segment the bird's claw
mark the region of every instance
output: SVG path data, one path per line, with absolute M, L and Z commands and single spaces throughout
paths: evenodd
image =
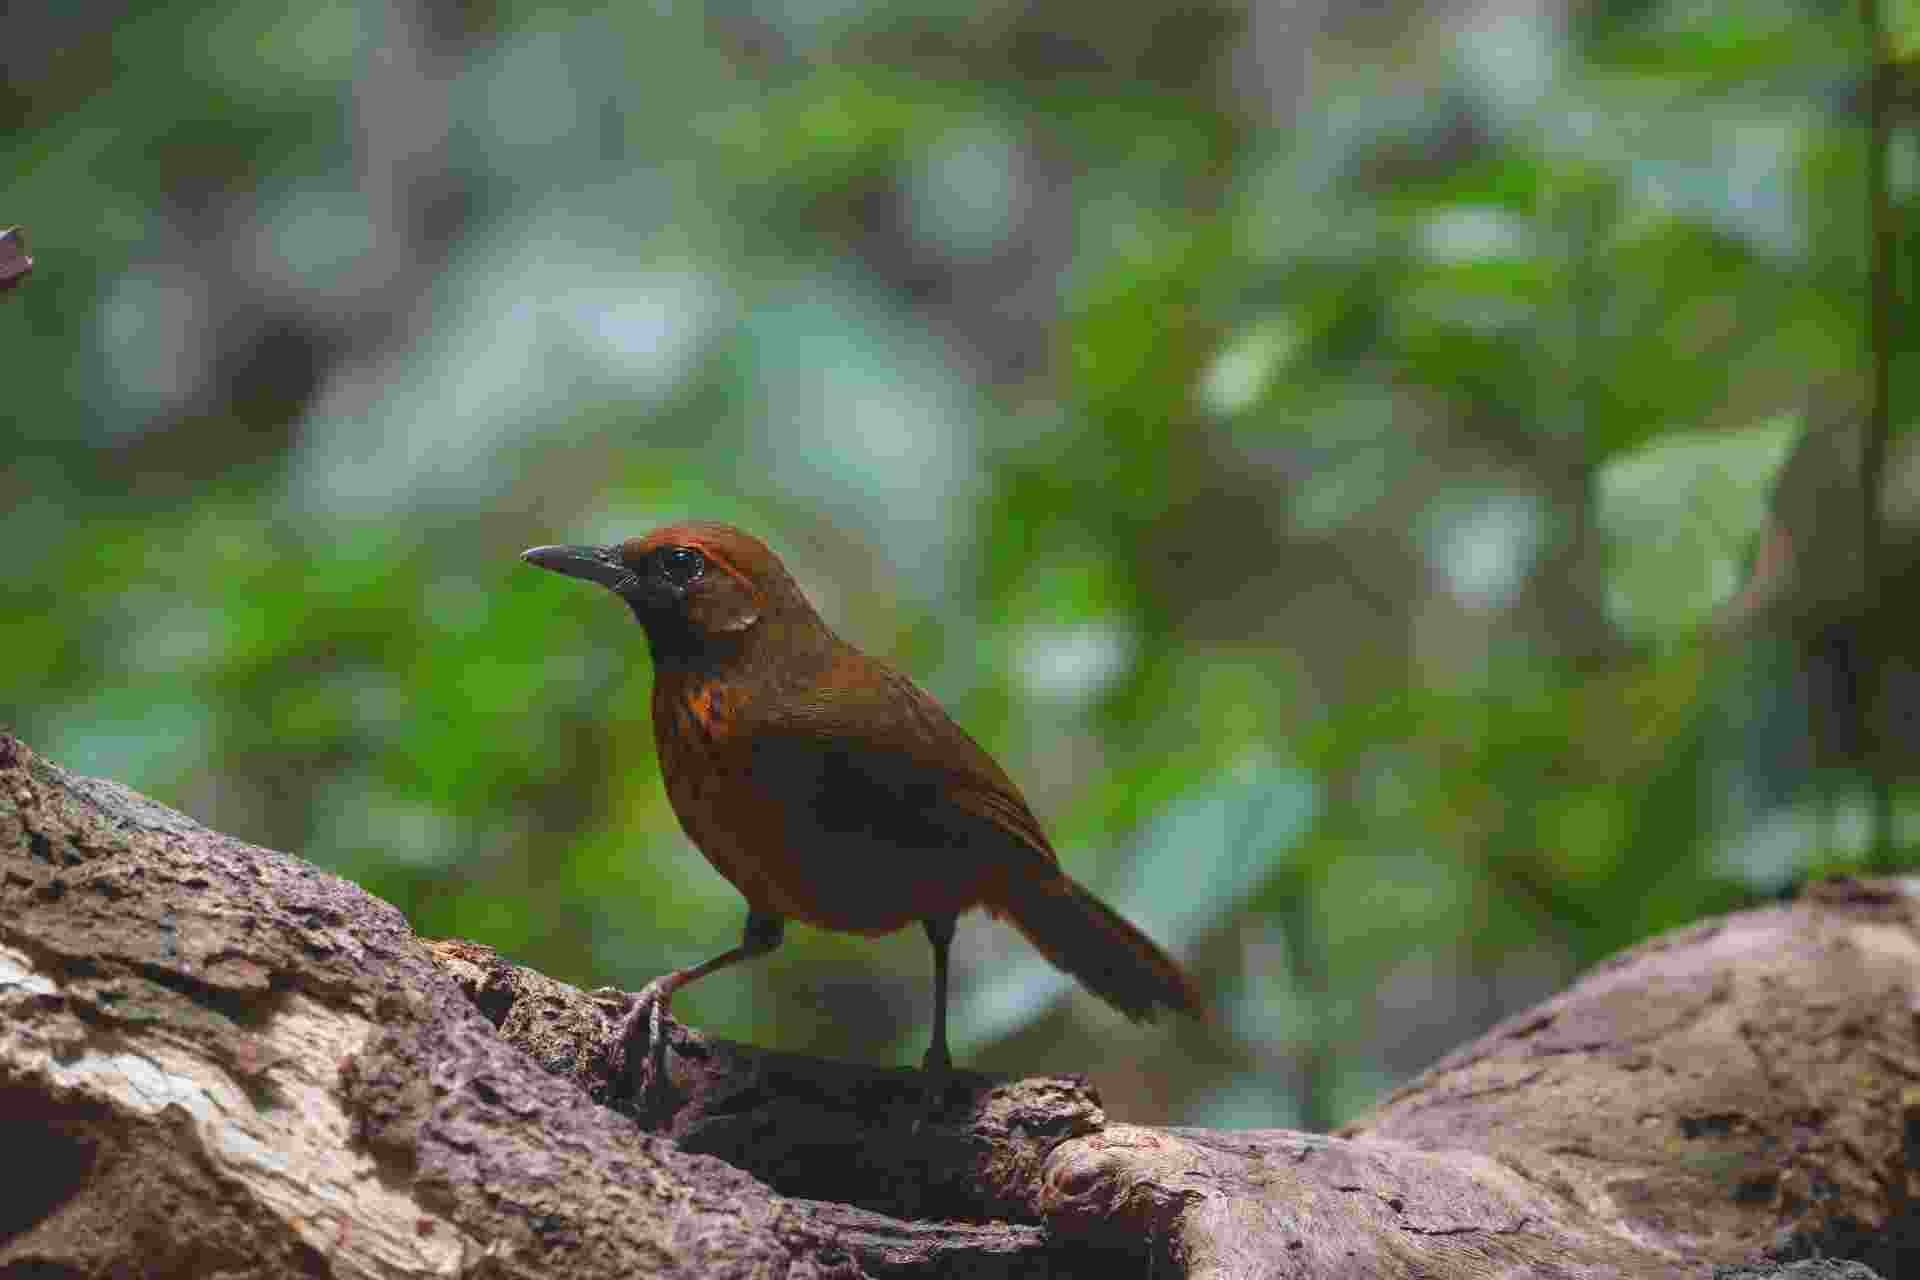
M 655 1086 L 664 1082 L 666 1039 L 664 1021 L 669 1009 L 672 991 L 656 978 L 634 996 L 612 1032 L 608 1051 L 610 1075 L 615 1082 L 633 1075 L 633 1096 L 645 1099 Z M 632 1048 L 643 1019 L 646 1023 L 641 1056 L 644 1066 L 633 1060 Z

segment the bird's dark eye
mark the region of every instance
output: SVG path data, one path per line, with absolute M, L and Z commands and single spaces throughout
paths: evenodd
M 685 586 L 700 577 L 705 567 L 705 557 L 697 549 L 681 546 L 672 546 L 660 551 L 658 562 L 662 575 L 670 582 L 677 586 Z

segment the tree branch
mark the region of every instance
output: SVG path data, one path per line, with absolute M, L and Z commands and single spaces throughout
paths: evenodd
M 1862 610 L 1871 615 L 1887 584 L 1884 490 L 1891 431 L 1891 372 L 1895 327 L 1895 250 L 1897 229 L 1890 195 L 1888 170 L 1892 138 L 1892 105 L 1897 72 L 1878 0 L 1859 0 L 1868 47 L 1867 226 L 1867 331 L 1869 346 L 1868 404 L 1859 460 Z M 1893 797 L 1893 765 L 1888 741 L 1885 690 L 1889 650 L 1884 623 L 1876 618 L 1862 630 L 1865 652 L 1857 740 L 1864 754 L 1865 778 L 1871 791 L 1874 822 L 1870 860 L 1877 869 L 1897 867 Z
M 1920 1132 L 1920 912 L 1902 884 L 1825 883 L 1799 903 L 1745 913 L 1666 935 L 1605 963 L 1568 991 L 1457 1052 L 1340 1135 L 1143 1128 L 1110 1120 L 1087 1081 L 1062 1077 L 1000 1082 L 962 1075 L 938 1100 L 923 1095 L 919 1075 L 756 1050 L 672 1026 L 669 1087 L 655 1112 L 636 1117 L 605 1079 L 607 1006 L 471 943 L 420 941 L 391 906 L 298 860 L 221 835 L 116 784 L 76 776 L 0 737 L 0 1118 L 31 1178 L 0 1204 L 0 1273 L 408 1276 L 798 1276 L 1126 1274 L 1245 1276 L 1709 1275 L 1715 1265 L 1819 1250 L 1868 1259 L 1890 1274 L 1915 1245 L 1908 1132 Z

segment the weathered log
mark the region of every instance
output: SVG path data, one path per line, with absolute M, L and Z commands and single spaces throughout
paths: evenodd
M 1339 1136 L 1146 1128 L 1109 1121 L 1085 1080 L 959 1077 L 930 1097 L 918 1072 L 835 1064 L 711 1039 L 671 1022 L 667 1079 L 637 1102 L 607 1080 L 604 1040 L 614 1006 L 466 943 L 419 940 L 394 908 L 298 860 L 218 834 L 116 784 L 76 776 L 0 737 L 0 1124 L 17 1177 L 0 1203 L 0 1275 L 794 1276 L 1130 1274 L 1236 1276 L 1710 1275 L 1715 1266 L 1822 1252 L 1865 1259 L 1890 1276 L 1918 1257 L 1912 1155 L 1920 1136 L 1920 917 L 1905 883 L 1827 882 L 1794 903 L 1710 921 L 1639 946 L 1442 1062 Z

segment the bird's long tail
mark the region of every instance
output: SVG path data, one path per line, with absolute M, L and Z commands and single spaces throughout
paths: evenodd
M 1134 1021 L 1150 1021 L 1162 1007 L 1198 1015 L 1204 1010 L 1204 998 L 1176 962 L 1141 931 L 1065 874 L 1042 877 L 1010 876 L 1003 903 L 994 904 L 1047 959 Z

